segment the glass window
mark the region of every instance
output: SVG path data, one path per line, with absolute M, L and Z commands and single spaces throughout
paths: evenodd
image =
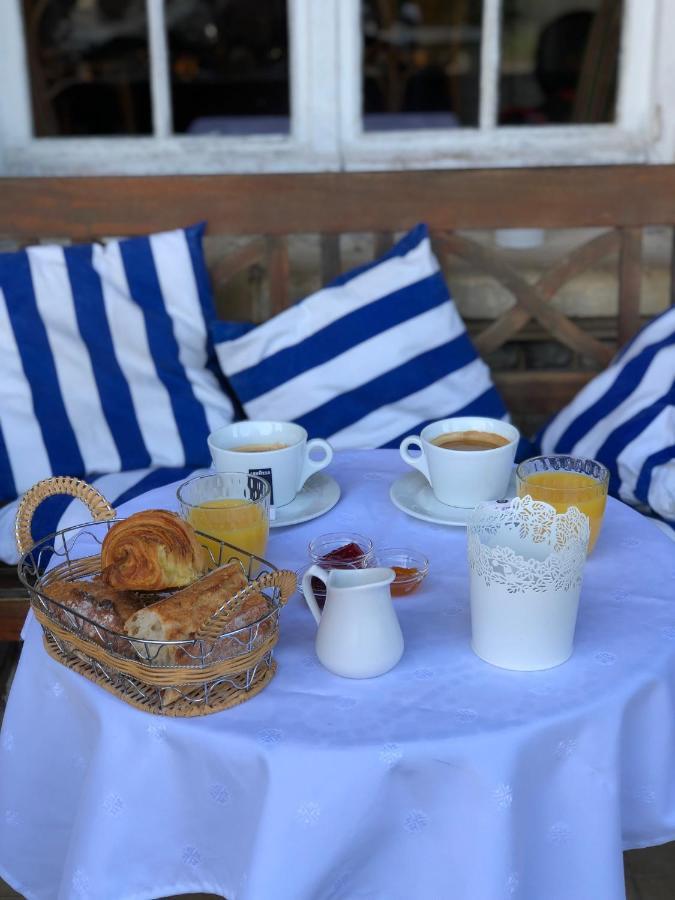
M 471 0 L 363 0 L 362 7 L 364 40 L 363 55 L 363 109 L 365 130 L 387 130 L 476 126 L 478 121 L 482 3 Z
M 30 80 L 34 133 L 39 136 L 148 134 L 151 130 L 148 47 L 145 0 L 22 0 Z
M 169 41 L 174 131 L 194 135 L 288 133 L 290 129 L 288 45 L 286 0 L 166 0 L 166 19 Z
M 507 125 L 550 125 L 572 123 L 605 123 L 614 121 L 622 11 L 622 0 L 502 0 L 502 54 L 499 89 L 499 123 Z

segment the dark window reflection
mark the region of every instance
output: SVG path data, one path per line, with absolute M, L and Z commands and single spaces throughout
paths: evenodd
M 363 104 L 365 130 L 476 126 L 478 120 L 480 68 L 480 40 L 483 3 L 470 0 L 363 0 L 362 7 L 364 37 Z
M 166 0 L 166 15 L 169 38 L 173 105 L 174 131 L 193 134 L 228 133 L 240 134 L 289 132 L 289 91 L 287 19 L 286 0 Z
M 612 122 L 615 117 L 618 61 L 622 13 L 622 0 L 579 0 L 578 4 L 564 0 L 503 0 L 502 59 L 500 76 L 499 123 L 507 125 L 523 125 Z
M 28 56 L 35 135 L 39 136 L 148 134 L 151 128 L 147 26 L 144 0 L 23 0 L 24 23 Z

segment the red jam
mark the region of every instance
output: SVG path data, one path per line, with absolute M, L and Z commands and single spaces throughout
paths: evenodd
M 353 541 L 332 551 L 320 558 L 319 564 L 327 568 L 341 568 L 362 567 L 360 566 L 331 566 L 330 564 L 335 562 L 348 563 L 354 563 L 358 560 L 362 560 L 365 555 L 365 550 Z
M 366 566 L 366 552 L 361 546 L 354 542 L 350 542 L 329 552 L 318 559 L 317 564 L 326 569 L 339 569 L 362 568 Z M 325 601 L 326 590 L 324 584 L 314 576 L 310 582 L 319 607 L 323 608 Z

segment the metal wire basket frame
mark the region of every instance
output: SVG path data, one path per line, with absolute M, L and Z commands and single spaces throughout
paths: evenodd
M 86 582 L 100 573 L 100 546 L 107 532 L 120 519 L 107 517 L 112 510 L 108 505 L 104 520 L 69 527 L 43 538 L 23 553 L 18 565 L 18 576 L 28 590 L 32 609 L 43 628 L 46 650 L 57 660 L 137 706 L 152 712 L 170 715 L 198 715 L 232 706 L 259 692 L 272 677 L 276 667 L 272 652 L 278 638 L 280 610 L 295 588 L 295 574 L 279 570 L 267 560 L 205 533 L 198 532 L 216 565 L 235 559 L 239 562 L 249 584 L 224 602 L 193 639 L 170 641 L 143 640 L 109 629 L 49 596 L 49 586 L 59 581 Z M 234 628 L 231 621 L 252 593 L 264 599 L 267 611 L 253 622 Z M 37 486 L 48 496 L 53 493 L 50 480 Z

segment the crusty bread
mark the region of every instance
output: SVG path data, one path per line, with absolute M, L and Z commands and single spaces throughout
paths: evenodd
M 261 618 L 270 610 L 270 604 L 266 597 L 260 592 L 251 592 L 245 599 L 239 610 L 227 623 L 227 630 L 231 632 L 247 627 Z
M 273 621 L 269 618 L 255 627 L 255 623 L 270 612 L 270 603 L 263 593 L 254 591 L 247 595 L 238 612 L 231 617 L 224 626 L 228 632 L 236 632 L 229 637 L 220 637 L 215 640 L 196 641 L 193 645 L 163 648 L 155 662 L 159 664 L 183 665 L 192 666 L 201 663 L 201 653 L 203 652 L 204 662 L 209 665 L 255 650 L 267 640 L 273 628 Z M 194 685 L 183 685 L 182 687 L 166 688 L 162 689 L 162 703 L 166 708 L 176 702 L 184 693 L 189 695 L 194 689 Z
M 81 616 L 113 632 L 123 633 L 125 621 L 143 606 L 143 600 L 132 592 L 115 590 L 98 579 L 94 579 L 90 581 L 82 580 L 70 582 L 64 581 L 55 581 L 42 589 L 42 593 Z M 104 635 L 92 624 L 81 622 L 80 632 L 89 639 L 118 651 L 124 650 L 126 643 L 123 639 L 117 640 L 111 635 Z M 53 604 L 50 612 L 63 624 L 72 628 L 72 619 L 65 611 Z
M 143 640 L 161 641 L 190 640 L 196 635 L 210 617 L 230 598 L 247 585 L 247 579 L 239 561 L 233 561 L 214 570 L 188 587 L 135 612 L 125 623 L 125 631 L 131 637 Z

